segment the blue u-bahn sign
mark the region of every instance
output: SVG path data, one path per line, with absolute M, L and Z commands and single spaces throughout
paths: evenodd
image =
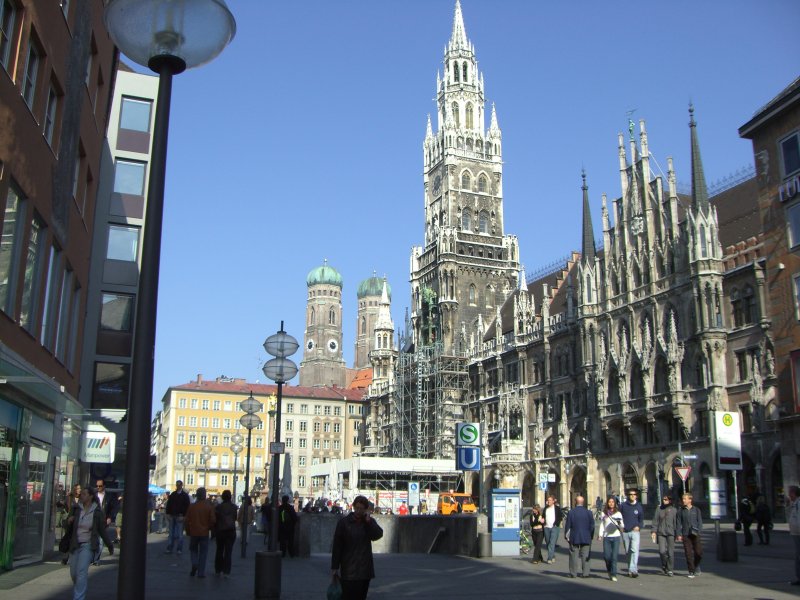
M 480 471 L 480 448 L 475 446 L 465 446 L 463 447 L 457 447 L 456 458 L 456 469 L 466 471 Z

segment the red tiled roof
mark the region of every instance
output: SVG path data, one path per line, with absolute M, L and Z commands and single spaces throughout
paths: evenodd
M 372 368 L 370 367 L 357 370 L 352 380 L 348 386 L 348 390 L 365 390 L 372 383 Z
M 195 391 L 209 393 L 249 394 L 251 392 L 255 395 L 264 396 L 277 394 L 277 384 L 267 384 L 239 382 L 193 381 L 188 383 L 170 387 L 169 390 L 176 390 Z M 326 386 L 314 387 L 284 385 L 282 391 L 284 397 L 315 399 L 327 399 L 331 400 L 342 399 L 350 401 L 358 401 L 363 399 L 364 390 Z

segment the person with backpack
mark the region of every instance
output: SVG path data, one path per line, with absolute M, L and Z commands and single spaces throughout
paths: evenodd
M 215 527 L 215 541 L 216 545 L 215 562 L 215 574 L 227 578 L 231 575 L 232 552 L 236 537 L 236 522 L 238 511 L 237 506 L 231 502 L 232 495 L 230 490 L 224 490 L 221 495 L 222 502 L 215 507 L 216 522 Z

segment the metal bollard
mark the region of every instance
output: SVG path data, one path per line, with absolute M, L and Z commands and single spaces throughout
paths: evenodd
M 478 533 L 478 557 L 483 558 L 492 557 L 492 538 L 491 533 Z
M 282 556 L 280 552 L 258 551 L 255 555 L 255 600 L 279 600 L 281 593 L 281 564 Z
M 718 559 L 722 562 L 738 562 L 738 550 L 736 532 L 734 531 L 722 531 L 719 535 L 717 554 Z

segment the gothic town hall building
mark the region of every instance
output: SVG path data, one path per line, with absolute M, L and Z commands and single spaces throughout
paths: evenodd
M 434 135 L 429 121 L 423 146 L 425 195 L 425 245 L 411 252 L 412 313 L 391 371 L 369 389 L 365 453 L 441 458 L 453 456 L 453 424 L 462 420 L 483 424 L 485 487 L 521 488 L 525 507 L 543 500 L 537 485 L 541 474 L 549 475 L 548 491 L 570 506 L 579 493 L 593 500 L 632 487 L 640 489 L 644 504 L 655 507 L 660 489 L 679 492 L 684 486 L 673 467 L 685 463 L 693 468 L 685 485 L 701 507 L 707 506 L 709 476 L 714 473 L 711 443 L 711 410 L 738 412 L 742 428 L 743 469 L 737 479 L 739 495 L 761 493 L 775 507 L 784 484 L 774 422 L 781 414 L 776 395 L 775 363 L 765 293 L 765 262 L 754 178 L 747 178 L 710 197 L 702 169 L 697 122 L 690 106 L 688 144 L 691 154 L 691 194 L 679 194 L 671 158 L 665 178 L 652 170 L 644 119 L 617 139 L 621 195 L 610 201 L 603 194 L 599 209 L 604 239 L 595 243 L 587 178 L 583 175 L 583 221 L 575 224 L 582 246 L 559 268 L 527 281 L 520 265 L 517 238 L 504 234 L 500 129 L 492 106 L 489 127 L 484 131 L 484 87 L 457 1 L 452 35 L 444 54 L 444 75 L 437 80 L 438 130 Z M 478 472 L 466 475 L 464 488 L 478 494 Z M 727 478 L 728 498 L 733 498 L 733 474 L 718 473 Z

